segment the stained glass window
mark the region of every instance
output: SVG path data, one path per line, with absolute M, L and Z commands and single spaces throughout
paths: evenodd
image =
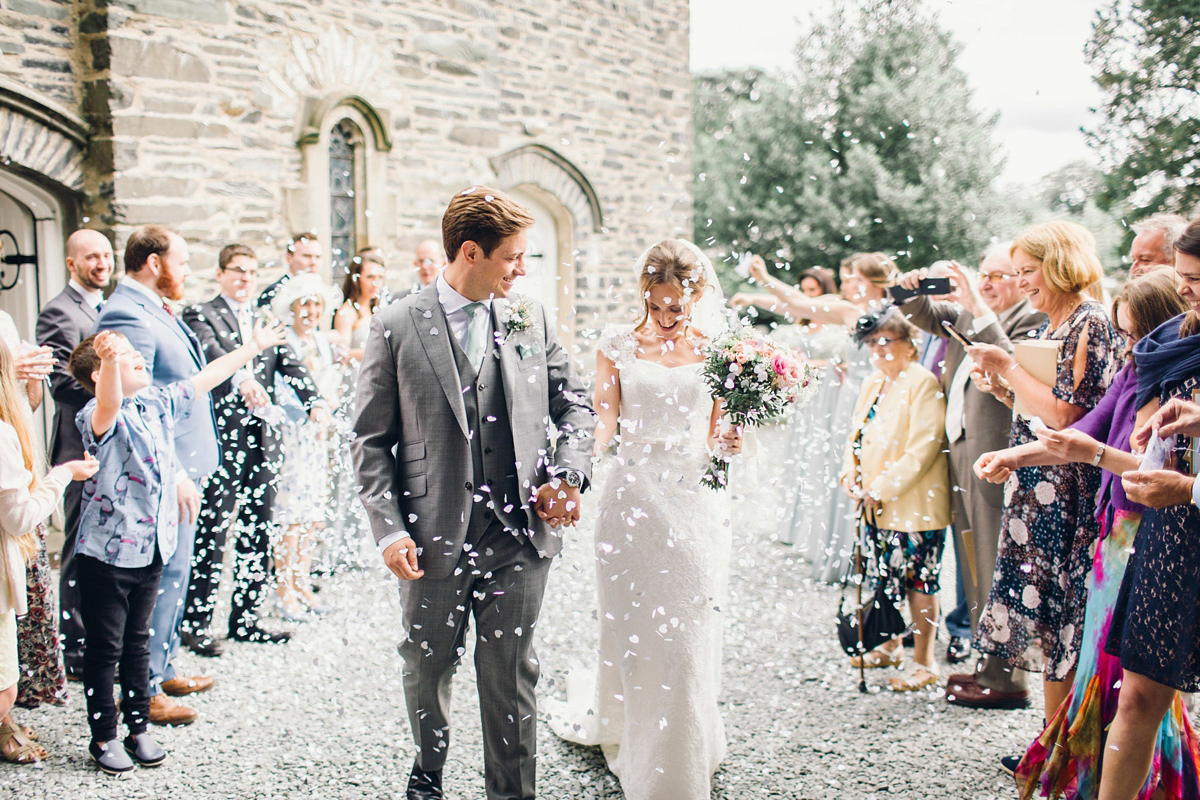
M 356 169 L 357 146 L 362 142 L 361 130 L 349 119 L 343 119 L 331 129 L 329 141 L 329 177 L 331 224 L 331 265 L 334 278 L 338 280 L 346 274 L 349 261 L 357 250 Z

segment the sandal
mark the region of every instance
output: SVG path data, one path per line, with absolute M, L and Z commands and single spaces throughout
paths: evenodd
M 850 661 L 851 667 L 856 669 L 860 667 L 869 668 L 897 667 L 902 665 L 904 661 L 903 648 L 899 647 L 894 651 L 890 652 L 882 648 L 877 648 L 861 656 L 853 656 Z
M 0 758 L 10 763 L 21 764 L 32 764 L 48 757 L 48 752 L 29 738 L 26 733 L 24 728 L 5 722 L 0 724 Z M 6 753 L 6 748 L 10 742 L 15 742 L 17 747 Z
M 938 669 L 936 665 L 928 666 L 914 661 L 912 668 L 903 676 L 889 678 L 889 685 L 892 691 L 901 692 L 917 691 L 938 682 Z

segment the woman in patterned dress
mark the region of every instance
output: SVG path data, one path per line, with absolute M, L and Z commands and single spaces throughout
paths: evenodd
M 998 559 L 988 603 L 982 613 L 974 644 L 981 652 L 993 655 L 1015 668 L 1043 672 L 1045 715 L 1049 720 L 1070 691 L 1081 644 L 1089 573 L 1099 530 L 1093 511 L 1102 473 L 1096 465 L 1074 464 L 1019 467 L 1007 478 Z M 1010 252 L 1019 283 L 1033 307 L 1050 318 L 1036 332 L 1039 340 L 1060 342 L 1054 386 L 1044 385 L 1002 348 L 980 344 L 966 349 L 975 364 L 973 376 L 978 386 L 1011 405 L 1018 399 L 1029 414 L 1014 414 L 1009 447 L 1035 442 L 1035 418 L 1054 431 L 1069 427 L 1100 402 L 1112 379 L 1123 341 L 1100 303 L 1089 298 L 1085 290 L 1103 277 L 1092 234 L 1077 224 L 1058 220 L 1029 228 L 1014 243 Z
M 1116 604 L 1105 650 L 1121 659 L 1122 683 L 1117 712 L 1109 731 L 1099 796 L 1103 800 L 1126 800 L 1149 796 L 1147 774 L 1154 778 L 1161 761 L 1154 752 L 1159 728 L 1187 714 L 1175 700 L 1178 691 L 1194 692 L 1200 689 L 1200 551 L 1195 542 L 1200 526 L 1200 511 L 1195 504 L 1196 438 L 1181 437 L 1164 471 L 1134 474 L 1123 482 L 1131 497 L 1149 506 L 1142 520 Z M 1176 287 L 1192 310 L 1165 323 L 1142 340 L 1133 351 L 1138 370 L 1138 401 L 1172 403 L 1135 433 L 1135 444 L 1145 444 L 1180 400 L 1194 401 L 1200 388 L 1200 219 L 1193 220 L 1175 245 Z M 1194 777 L 1200 757 L 1194 744 L 1184 755 Z M 1144 479 L 1154 477 L 1175 490 L 1150 491 Z

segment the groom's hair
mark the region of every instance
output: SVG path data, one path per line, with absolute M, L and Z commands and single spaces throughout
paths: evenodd
M 535 220 L 525 208 L 500 191 L 484 186 L 476 185 L 457 193 L 450 202 L 443 216 L 442 225 L 443 242 L 448 261 L 453 262 L 464 242 L 473 241 L 482 249 L 485 257 L 489 257 L 503 239 L 532 226 Z

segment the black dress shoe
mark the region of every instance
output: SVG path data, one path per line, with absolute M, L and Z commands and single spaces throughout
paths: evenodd
M 188 649 L 199 656 L 208 657 L 220 657 L 225 651 L 223 644 L 205 631 L 195 633 L 184 631 L 181 635 L 181 642 Z
M 965 637 L 955 636 L 951 636 L 947 650 L 946 658 L 949 663 L 960 663 L 966 660 L 970 655 L 972 650 L 971 640 Z
M 1015 772 L 1021 761 L 1021 757 L 1013 755 L 1014 756 L 1005 756 L 1000 759 L 1001 770 L 1010 776 L 1015 777 Z
M 244 625 L 230 631 L 229 638 L 239 642 L 262 643 L 283 643 L 288 641 L 292 638 L 292 634 L 288 632 L 272 632 L 255 625 Z
M 155 767 L 160 765 L 167 759 L 167 754 L 159 744 L 146 732 L 131 735 L 127 736 L 123 743 L 126 753 L 139 765 L 143 767 Z
M 441 800 L 444 796 L 441 784 L 441 770 L 431 772 L 423 771 L 414 766 L 411 773 L 406 795 L 407 800 Z

